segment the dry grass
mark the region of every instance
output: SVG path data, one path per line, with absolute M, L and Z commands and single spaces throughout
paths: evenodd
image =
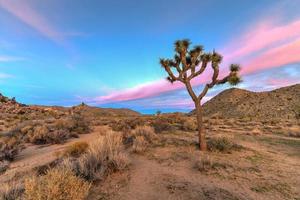
M 232 166 L 228 164 L 224 163 L 223 163 L 216 161 L 207 155 L 204 156 L 200 158 L 201 159 L 196 160 L 193 167 L 197 170 L 201 172 L 208 172 L 212 170 L 217 170 L 221 169 L 232 168 Z
M 22 147 L 20 144 L 20 140 L 16 137 L 6 137 L 1 140 L 3 141 L 0 141 L 0 161 L 6 160 L 10 161 L 14 160 L 15 157 L 21 149 Z
M 182 129 L 184 131 L 196 131 L 197 129 L 197 124 L 195 119 L 191 118 L 187 118 L 182 124 L 181 130 Z
M 71 169 L 78 175 L 83 177 L 88 180 L 95 180 L 102 179 L 108 174 L 112 172 L 123 170 L 127 167 L 129 163 L 127 155 L 125 154 L 122 142 L 122 136 L 118 133 L 110 131 L 104 136 L 100 136 L 92 143 L 90 145 L 86 153 L 82 155 L 77 159 L 65 159 L 63 165 Z
M 203 157 L 196 161 L 195 162 L 193 167 L 197 170 L 201 172 L 205 172 L 209 171 L 212 167 L 212 161 L 208 156 L 204 156 L 206 157 Z
M 154 132 L 154 128 L 150 126 L 138 126 L 128 134 L 124 133 L 123 137 L 123 142 L 128 146 L 132 147 L 132 151 L 136 153 L 140 153 L 145 152 L 148 147 L 152 144 L 154 143 L 154 141 L 158 139 L 158 137 L 156 133 Z
M 137 153 L 141 153 L 145 152 L 149 144 L 144 138 L 143 136 L 138 136 L 134 139 L 132 147 L 133 152 Z
M 65 200 L 84 200 L 87 196 L 90 188 L 90 184 L 82 179 L 75 176 L 73 172 L 69 169 L 65 168 L 55 168 L 49 170 L 46 175 L 38 177 L 34 177 L 25 179 L 25 193 L 24 195 L 26 200 L 60 200 L 58 199 Z
M 20 200 L 22 195 L 24 191 L 24 189 L 23 185 L 17 182 L 9 182 L 11 183 L 2 184 L 0 188 L 0 199 L 3 200 Z
M 140 126 L 136 127 L 133 131 L 132 129 L 131 135 L 135 137 L 140 136 L 144 138 L 147 142 L 152 143 L 156 138 L 157 140 L 157 136 L 156 133 L 155 133 L 153 128 L 149 126 Z
M 71 156 L 74 157 L 78 157 L 82 154 L 86 152 L 89 146 L 88 143 L 84 142 L 82 142 L 78 141 L 80 142 L 76 142 L 72 144 L 67 147 L 66 148 L 63 153 L 63 156 L 67 156 L 67 157 Z

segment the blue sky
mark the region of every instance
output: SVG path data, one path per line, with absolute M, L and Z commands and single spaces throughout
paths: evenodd
M 242 64 L 244 82 L 238 87 L 258 91 L 268 90 L 292 84 L 299 83 L 300 71 L 300 29 L 300 14 L 297 9 L 300 5 L 300 1 L 294 0 L 279 1 L 267 0 L 256 1 L 220 0 L 205 1 L 193 0 L 167 0 L 163 1 L 119 0 L 112 1 L 92 0 L 87 1 L 71 0 L 0 0 L 0 92 L 11 97 L 16 97 L 18 101 L 29 104 L 59 105 L 70 106 L 84 101 L 91 105 L 106 107 L 127 107 L 146 113 L 158 111 L 187 111 L 193 108 L 190 98 L 181 86 L 168 85 L 163 81 L 166 75 L 158 63 L 159 57 L 171 57 L 173 53 L 173 42 L 178 39 L 188 38 L 195 44 L 202 44 L 208 52 L 215 49 L 224 55 L 224 62 L 222 68 L 227 69 L 229 63 L 238 62 Z M 208 95 L 207 100 L 212 97 L 227 86 L 214 88 Z M 202 83 L 194 86 L 201 90 Z

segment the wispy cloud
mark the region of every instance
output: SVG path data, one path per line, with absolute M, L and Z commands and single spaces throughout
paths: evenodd
M 17 61 L 24 60 L 24 58 L 20 57 L 10 56 L 4 55 L 0 55 L 0 62 L 4 62 Z
M 14 76 L 6 73 L 1 73 L 0 71 L 0 79 L 4 79 L 11 78 Z
M 42 15 L 36 10 L 32 8 L 28 2 L 26 1 L 14 1 L 0 0 L 0 6 L 7 11 L 25 23 L 39 32 L 46 37 L 59 44 L 63 44 L 65 43 L 65 39 L 63 35 Z
M 246 64 L 246 66 L 243 71 L 244 74 L 255 72 L 262 70 L 283 66 L 288 64 L 299 63 L 300 61 L 300 37 L 299 40 L 288 43 L 272 49 L 263 53 L 250 61 Z
M 240 59 L 244 57 L 262 50 L 274 47 L 287 42 L 292 41 L 300 37 L 300 20 L 293 21 L 287 24 L 280 25 L 276 26 L 273 22 L 269 21 L 265 21 L 259 22 L 252 28 L 252 31 L 248 32 L 243 36 L 231 45 L 228 45 L 223 51 L 227 60 Z

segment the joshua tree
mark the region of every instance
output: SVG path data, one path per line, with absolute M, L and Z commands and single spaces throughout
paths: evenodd
M 202 108 L 201 101 L 207 93 L 209 89 L 219 84 L 229 83 L 232 85 L 238 84 L 241 80 L 238 74 L 240 66 L 236 64 L 230 64 L 230 73 L 222 79 L 218 79 L 219 73 L 219 66 L 222 60 L 222 56 L 214 51 L 211 53 L 205 53 L 202 46 L 196 46 L 192 49 L 189 49 L 190 41 L 186 39 L 183 40 L 179 40 L 175 42 L 175 54 L 174 59 L 160 59 L 160 64 L 165 70 L 168 74 L 167 80 L 171 82 L 179 81 L 185 84 L 186 88 L 194 103 L 196 111 L 197 119 L 198 133 L 200 149 L 201 150 L 205 151 L 207 147 L 206 142 L 204 129 L 202 119 Z M 198 95 L 196 95 L 192 87 L 191 80 L 197 77 L 202 74 L 209 65 L 213 68 L 213 73 L 211 81 L 205 85 L 202 92 Z

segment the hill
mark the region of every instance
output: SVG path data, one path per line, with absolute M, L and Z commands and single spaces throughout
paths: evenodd
M 68 117 L 72 113 L 80 113 L 82 116 L 87 118 L 87 120 L 98 119 L 102 117 L 135 117 L 141 114 L 137 112 L 129 109 L 123 109 L 103 108 L 93 107 L 86 105 L 80 105 L 71 107 L 51 106 L 32 105 L 28 105 L 22 104 L 18 102 L 13 98 L 11 99 L 5 96 L 0 93 L 0 132 L 4 131 L 16 126 L 16 125 L 26 121 L 39 120 L 44 120 L 64 118 Z
M 229 89 L 222 92 L 207 102 L 203 105 L 204 109 L 204 115 L 209 117 L 214 116 L 220 116 L 226 118 L 243 118 L 247 117 L 259 119 L 294 119 L 299 117 L 300 101 L 300 84 L 290 86 L 281 88 L 272 91 L 262 92 L 254 92 L 246 90 L 234 88 Z M 193 110 L 190 114 L 194 114 Z
M 80 105 L 72 107 L 71 110 L 75 111 L 76 112 L 81 112 L 86 115 L 91 115 L 94 117 L 121 117 L 134 116 L 138 116 L 142 115 L 138 112 L 134 111 L 130 109 L 122 108 L 106 108 L 94 107 L 83 104 L 84 105 Z

